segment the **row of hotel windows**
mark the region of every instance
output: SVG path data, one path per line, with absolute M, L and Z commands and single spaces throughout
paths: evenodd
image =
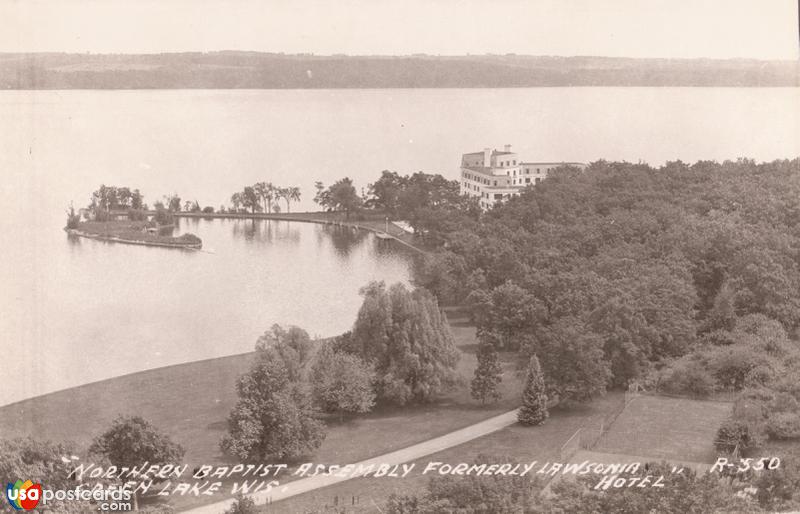
M 526 168 L 524 169 L 526 175 L 530 174 L 531 170 L 530 168 Z M 533 173 L 541 173 L 541 168 L 536 168 L 535 172 Z M 545 169 L 548 172 L 552 170 L 551 166 Z M 520 171 L 520 174 L 522 174 L 522 171 Z
M 464 189 L 470 190 L 479 191 L 479 187 L 476 185 L 470 184 L 464 180 L 463 185 Z M 514 180 L 511 185 L 524 185 L 521 177 L 518 181 Z M 533 184 L 539 184 L 543 178 L 540 177 L 535 177 Z M 531 184 L 531 177 L 525 177 L 524 184 Z M 497 184 L 497 181 L 493 181 L 493 184 L 496 188 Z M 483 184 L 488 185 L 488 180 Z
M 489 185 L 490 181 L 487 179 L 482 178 L 468 173 L 464 173 L 464 177 L 470 180 L 473 180 L 485 185 Z M 495 186 L 497 185 L 496 180 L 494 184 Z
M 516 166 L 518 161 L 514 160 L 502 161 L 498 161 L 496 167 Z M 481 159 L 481 161 L 473 161 L 475 162 L 464 161 L 464 165 L 467 166 L 483 167 L 484 163 Z

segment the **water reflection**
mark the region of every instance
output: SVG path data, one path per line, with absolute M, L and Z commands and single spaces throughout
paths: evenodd
M 41 237 L 30 247 L 10 247 L 14 273 L 3 280 L 10 292 L 5 299 L 0 296 L 0 330 L 11 343 L 47 356 L 29 369 L 0 373 L 0 387 L 15 394 L 3 399 L 10 401 L 109 377 L 155 367 L 251 351 L 258 336 L 275 323 L 301 326 L 312 334 L 328 337 L 350 330 L 362 300 L 357 291 L 371 281 L 408 282 L 409 260 L 401 253 L 382 248 L 368 232 L 314 224 L 267 220 L 179 219 L 174 234 L 193 232 L 203 240 L 203 252 L 183 252 L 165 248 L 126 245 L 75 237 L 60 230 L 63 220 L 59 211 L 36 232 Z M 121 333 L 135 345 L 117 345 Z
M 368 237 L 368 232 L 351 227 L 347 227 L 334 225 L 324 225 L 316 232 L 318 245 L 323 244 L 331 244 L 339 257 L 347 258 L 354 249 L 362 244 Z
M 247 241 L 264 244 L 272 244 L 276 242 L 289 242 L 295 244 L 300 243 L 300 230 L 295 222 L 295 224 L 273 220 L 269 220 L 241 219 L 232 221 L 232 232 L 235 237 L 242 238 Z

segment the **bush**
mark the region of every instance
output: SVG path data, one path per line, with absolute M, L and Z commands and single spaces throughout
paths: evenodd
M 153 220 L 159 225 L 170 225 L 174 224 L 174 217 L 172 213 L 166 209 L 162 207 L 157 207 Z
M 229 509 L 225 511 L 225 514 L 256 514 L 260 511 L 256 506 L 254 500 L 251 498 L 238 493 L 235 501 Z
M 107 222 L 113 218 L 108 210 L 97 208 L 94 213 L 94 220 L 100 222 Z
M 658 385 L 658 389 L 664 392 L 675 394 L 686 394 L 697 397 L 708 397 L 714 390 L 716 384 L 710 372 L 702 366 L 702 364 L 696 361 L 678 361 L 673 364 L 673 367 L 665 371 Z
M 148 216 L 144 210 L 138 209 L 132 209 L 132 208 L 127 211 L 128 220 L 133 221 L 147 221 Z
M 766 364 L 759 364 L 748 371 L 744 378 L 744 383 L 745 387 L 757 387 L 766 385 L 774 381 L 777 376 L 776 370 Z
M 800 402 L 791 394 L 786 392 L 778 391 L 773 398 L 770 399 L 769 406 L 770 412 L 796 412 L 800 411 Z
M 760 447 L 763 442 L 763 438 L 756 425 L 732 418 L 730 418 L 720 427 L 717 433 L 717 439 L 714 446 L 720 451 L 731 452 L 738 446 L 741 454 L 745 453 L 749 450 Z
M 208 214 L 212 214 L 216 211 L 215 210 L 213 206 L 207 206 L 202 209 L 203 214 L 204 213 Z
M 749 377 L 756 382 L 763 376 L 763 367 L 760 372 L 750 376 L 751 371 L 758 366 L 765 366 L 759 361 L 764 361 L 759 351 L 753 348 L 744 347 L 740 345 L 735 345 L 717 349 L 711 358 L 711 367 L 714 371 L 714 375 L 722 386 L 726 388 L 731 388 L 737 391 L 742 389 L 746 384 L 746 379 Z
M 77 229 L 80 222 L 80 215 L 76 213 L 74 208 L 72 205 L 67 212 L 67 229 Z
M 775 414 L 769 418 L 766 424 L 766 431 L 770 438 L 782 440 L 800 438 L 800 414 L 784 412 Z
M 202 240 L 196 235 L 190 233 L 186 233 L 176 238 L 177 241 L 184 244 L 201 244 Z

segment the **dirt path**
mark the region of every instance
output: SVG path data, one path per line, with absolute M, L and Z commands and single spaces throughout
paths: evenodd
M 385 464 L 394 465 L 409 462 L 461 444 L 504 428 L 517 422 L 517 411 L 514 410 L 469 426 L 409 447 L 355 463 L 355 467 Z M 264 491 L 249 495 L 259 506 L 268 502 L 272 503 L 313 490 L 349 480 L 353 477 L 347 476 L 343 477 L 319 475 L 290 482 L 276 490 Z M 230 499 L 183 511 L 195 514 L 219 514 L 230 508 L 234 500 Z

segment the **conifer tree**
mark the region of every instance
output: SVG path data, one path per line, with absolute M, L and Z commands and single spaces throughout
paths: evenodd
M 499 362 L 498 354 L 493 344 L 487 341 L 481 341 L 478 346 L 477 357 L 478 362 L 475 371 L 475 375 L 471 383 L 471 396 L 476 400 L 480 400 L 483 405 L 488 401 L 498 401 L 501 397 L 498 387 L 502 380 L 502 368 Z
M 547 399 L 542 371 L 537 356 L 533 355 L 530 361 L 527 375 L 525 387 L 522 394 L 522 406 L 518 412 L 518 421 L 523 424 L 528 425 L 541 425 L 548 418 Z

